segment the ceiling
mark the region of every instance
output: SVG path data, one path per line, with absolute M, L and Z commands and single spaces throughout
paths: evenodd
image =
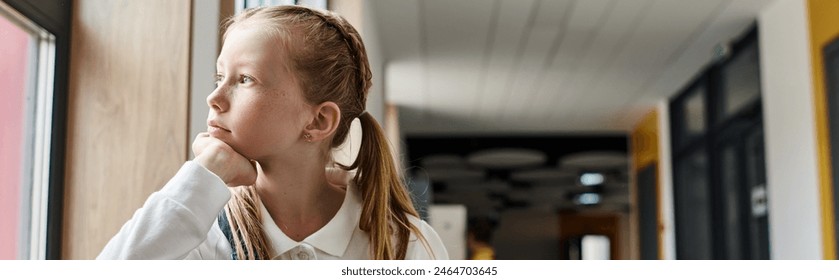
M 534 133 L 539 134 L 571 133 L 575 134 L 624 133 L 658 102 L 674 94 L 712 60 L 715 46 L 726 43 L 743 34 L 753 25 L 760 11 L 775 0 L 429 0 L 372 0 L 373 13 L 385 61 L 384 85 L 387 101 L 399 106 L 401 130 L 409 135 L 425 135 Z

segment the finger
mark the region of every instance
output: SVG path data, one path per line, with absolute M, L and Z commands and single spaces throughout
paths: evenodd
M 210 134 L 207 132 L 201 132 L 197 134 L 195 138 L 196 140 L 200 138 L 205 138 L 210 137 Z
M 196 156 L 202 152 L 212 141 L 209 135 L 210 134 L 203 133 L 199 133 L 196 137 L 192 144 L 192 148 L 193 152 Z

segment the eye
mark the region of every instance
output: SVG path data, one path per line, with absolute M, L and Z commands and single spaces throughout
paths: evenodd
M 255 80 L 250 76 L 246 75 L 240 75 L 239 80 L 238 82 L 241 84 L 246 84 L 251 83 Z
M 214 83 L 215 87 L 219 87 L 217 86 L 224 80 L 224 76 L 220 74 L 216 73 L 215 76 Z

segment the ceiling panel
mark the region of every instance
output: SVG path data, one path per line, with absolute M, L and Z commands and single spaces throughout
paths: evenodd
M 556 111 L 554 116 L 571 122 L 590 117 L 593 111 L 604 113 L 607 117 L 618 111 L 641 92 L 649 82 L 662 72 L 673 55 L 678 54 L 692 39 L 698 32 L 704 29 L 724 4 L 723 0 L 689 1 L 680 1 L 658 0 L 649 7 L 649 11 L 640 23 L 634 36 L 628 39 L 618 56 L 593 87 L 585 89 L 579 88 L 571 92 L 576 95 L 572 100 L 576 101 L 573 105 L 569 104 Z M 603 97 L 608 98 L 584 98 L 584 96 Z
M 384 87 L 387 100 L 395 104 L 408 105 L 418 108 L 426 107 L 426 99 L 424 95 L 425 74 L 420 41 L 420 31 L 419 0 L 401 0 L 399 1 L 371 1 L 374 17 L 382 44 L 383 56 L 387 61 L 384 70 Z
M 595 38 L 575 65 L 568 66 L 561 63 L 554 63 L 554 67 L 548 70 L 548 78 L 541 86 L 533 102 L 535 104 L 554 104 L 540 108 L 535 108 L 526 113 L 525 117 L 529 120 L 534 121 L 557 110 L 558 104 L 569 102 L 562 97 L 568 97 L 570 91 L 580 89 L 591 88 L 595 83 L 600 82 L 597 74 L 603 72 L 617 56 L 622 46 L 637 30 L 638 24 L 643 18 L 653 0 L 643 1 L 616 1 L 610 9 L 602 26 L 597 30 Z M 571 60 L 567 58 L 557 56 L 554 60 Z
M 477 88 L 481 63 L 487 39 L 492 11 L 492 2 L 477 0 L 449 1 L 443 0 L 421 1 L 422 11 L 427 15 L 436 15 L 432 18 L 426 16 L 423 22 L 426 54 L 428 84 L 427 91 L 429 106 L 459 115 L 467 116 L 467 111 L 462 110 L 462 104 L 469 104 L 477 92 Z
M 713 46 L 746 31 L 759 13 L 771 0 L 536 0 L 370 0 L 386 60 L 385 87 L 387 101 L 399 105 L 402 128 L 408 134 L 457 134 L 626 132 L 641 113 L 651 110 L 657 101 L 672 95 L 709 61 Z
M 550 57 L 554 56 L 559 49 L 563 41 L 566 27 L 571 13 L 574 1 L 540 1 L 535 8 L 535 15 L 532 20 L 527 37 L 517 51 L 516 58 L 506 85 L 503 89 L 501 99 L 502 103 L 497 105 L 495 117 L 500 118 L 514 117 L 526 108 L 531 97 L 541 79 L 541 74 L 550 67 Z M 597 1 L 587 1 L 586 3 L 603 2 Z
M 378 1 L 374 0 L 370 6 L 374 9 L 373 12 L 379 34 L 384 42 L 384 56 L 390 58 L 395 58 L 416 57 L 420 55 L 420 45 L 419 40 L 420 36 L 419 21 L 419 0 Z
M 475 119 L 490 119 L 495 115 L 498 107 L 502 102 L 503 91 L 510 78 L 514 73 L 513 67 L 517 51 L 521 41 L 526 40 L 525 35 L 530 23 L 530 19 L 534 17 L 537 11 L 536 1 L 531 0 L 515 1 L 498 0 L 494 1 L 500 6 L 497 12 L 497 22 L 486 27 L 491 31 L 492 42 L 484 57 L 483 69 L 477 69 L 484 75 L 479 80 L 477 99 L 472 105 L 465 107 L 473 107 L 471 117 Z
M 756 21 L 753 11 L 761 9 L 771 2 L 762 0 L 739 0 L 730 2 L 709 25 L 703 32 L 697 35 L 694 42 L 685 48 L 684 52 L 660 74 L 659 78 L 655 81 L 649 89 L 636 98 L 631 106 L 627 106 L 626 110 L 634 110 L 639 107 L 646 107 L 653 102 L 678 91 L 699 73 L 701 68 L 710 63 L 713 58 L 713 50 L 716 45 L 730 41 L 743 33 L 739 31 L 744 27 L 752 25 Z M 719 38 L 727 38 L 722 40 Z

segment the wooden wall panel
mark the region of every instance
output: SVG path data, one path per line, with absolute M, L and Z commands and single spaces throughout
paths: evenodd
M 63 233 L 63 259 L 86 259 L 95 258 L 107 242 L 141 205 L 150 194 L 160 188 L 178 169 L 186 159 L 189 145 L 188 128 L 189 56 L 191 1 L 76 0 L 73 7 L 67 145 L 64 228 Z

